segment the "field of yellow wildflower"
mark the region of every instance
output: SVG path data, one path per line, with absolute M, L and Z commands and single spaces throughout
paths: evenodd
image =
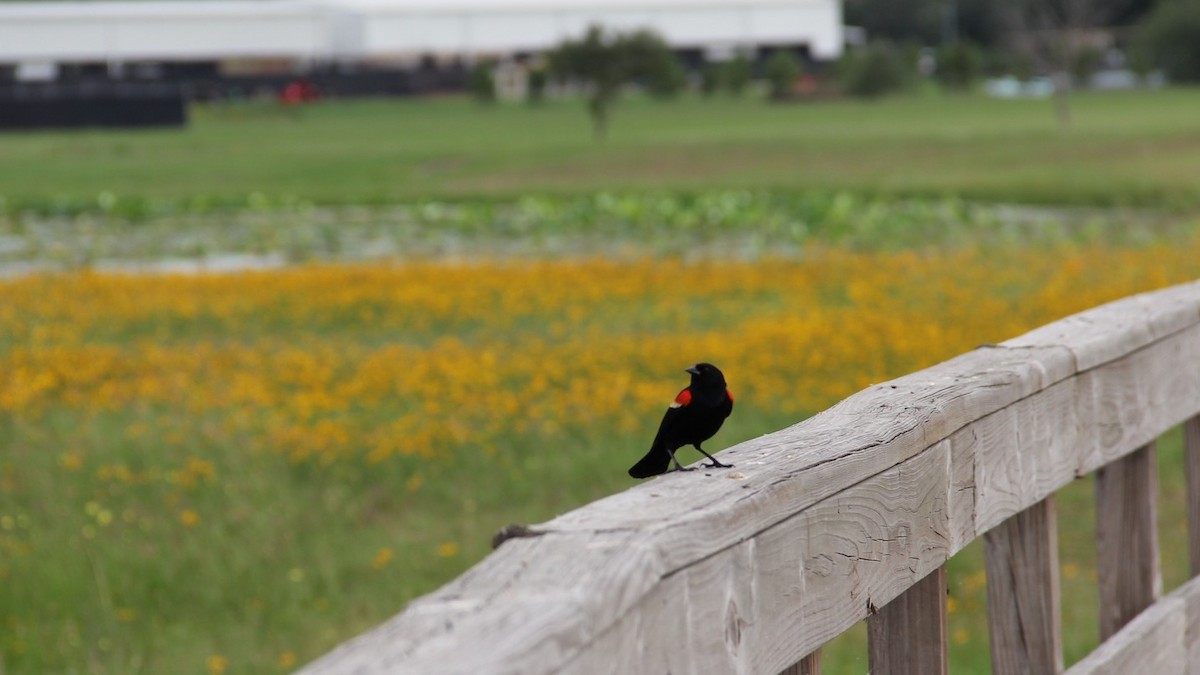
M 288 671 L 399 610 L 406 601 L 451 578 L 485 554 L 490 533 L 509 522 L 535 522 L 631 484 L 624 471 L 645 449 L 665 404 L 686 381 L 685 365 L 709 359 L 725 370 L 739 407 L 712 444 L 713 450 L 790 424 L 861 388 L 1111 299 L 1200 276 L 1200 240 L 1141 246 L 1075 245 L 891 252 L 809 251 L 802 257 L 748 262 L 610 258 L 321 265 L 216 275 L 40 274 L 0 282 L 0 672 L 231 673 Z M 953 563 L 951 608 L 954 660 L 987 663 L 979 553 L 972 548 Z M 1065 615 L 1086 625 L 1066 640 L 1075 655 L 1094 641 L 1086 611 L 1090 540 L 1077 528 L 1064 532 Z M 829 672 L 862 672 L 865 662 L 852 644 L 829 654 Z M 1163 519 L 1179 518 L 1178 475 L 1164 477 Z M 1181 574 L 1181 558 L 1166 552 L 1168 584 Z M 1168 467 L 1179 458 L 1168 442 L 1161 461 Z

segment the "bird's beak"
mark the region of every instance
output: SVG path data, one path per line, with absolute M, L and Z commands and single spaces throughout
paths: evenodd
M 699 375 L 700 373 L 697 366 L 693 365 L 685 369 L 685 371 L 693 375 Z

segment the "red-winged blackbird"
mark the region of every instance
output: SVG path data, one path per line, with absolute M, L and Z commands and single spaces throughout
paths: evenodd
M 721 463 L 701 448 L 701 444 L 715 434 L 732 411 L 733 397 L 720 370 L 710 363 L 699 363 L 686 369 L 691 375 L 691 384 L 679 393 L 664 415 L 657 434 L 648 453 L 628 471 L 633 478 L 645 478 L 667 472 L 670 463 L 674 462 L 674 470 L 690 470 L 681 466 L 675 456 L 675 450 L 686 445 L 692 445 L 713 462 L 705 467 L 731 467 L 732 465 Z

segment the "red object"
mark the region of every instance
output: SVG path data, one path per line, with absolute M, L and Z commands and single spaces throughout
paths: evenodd
M 282 104 L 290 106 L 302 103 L 316 101 L 319 97 L 319 93 L 315 85 L 305 79 L 299 79 L 289 82 L 280 93 L 279 99 Z
M 686 388 L 680 392 L 674 400 L 675 404 L 681 406 L 685 406 L 689 405 L 692 399 L 692 395 L 690 390 Z

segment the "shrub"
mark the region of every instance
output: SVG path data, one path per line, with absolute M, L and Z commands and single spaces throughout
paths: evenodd
M 673 98 L 683 91 L 687 84 L 687 74 L 679 60 L 668 50 L 657 56 L 655 61 L 651 63 L 645 81 L 647 91 L 656 98 Z
M 965 90 L 970 88 L 980 77 L 982 70 L 982 55 L 976 46 L 968 42 L 961 41 L 943 46 L 937 50 L 937 56 L 935 77 L 945 88 L 957 90 Z
M 1104 52 L 1094 47 L 1081 48 L 1073 53 L 1069 64 L 1071 75 L 1075 82 L 1082 86 L 1086 85 L 1103 64 L 1104 60 Z
M 733 59 L 729 60 L 723 65 L 721 78 L 725 90 L 735 96 L 742 96 L 752 77 L 752 65 L 746 55 L 739 50 Z
M 784 100 L 792 96 L 796 80 L 802 72 L 802 66 L 799 60 L 791 50 L 781 49 L 774 52 L 765 65 L 765 73 L 769 86 L 769 95 L 772 100 Z
M 481 103 L 494 103 L 497 96 L 493 67 L 491 63 L 481 61 L 475 64 L 470 72 L 469 87 L 472 96 Z
M 900 55 L 894 46 L 886 42 L 876 41 L 859 50 L 845 52 L 839 63 L 838 72 L 845 92 L 853 96 L 872 98 L 880 96 L 903 88 L 907 82 L 909 74 Z
M 719 65 L 712 63 L 705 63 L 700 72 L 700 90 L 703 95 L 707 97 L 713 95 L 721 85 L 721 71 Z
M 528 71 L 527 90 L 527 99 L 530 104 L 539 104 L 545 100 L 546 91 L 548 82 L 548 76 L 545 68 L 541 67 L 534 67 Z

